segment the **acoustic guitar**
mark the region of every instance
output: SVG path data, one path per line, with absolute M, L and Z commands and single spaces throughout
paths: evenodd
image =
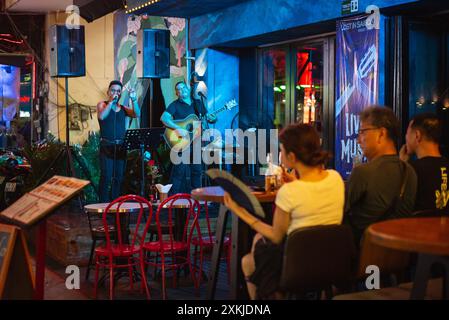
M 167 144 L 172 150 L 177 152 L 181 152 L 188 148 L 192 142 L 200 136 L 202 127 L 205 127 L 206 117 L 200 120 L 196 114 L 192 114 L 183 119 L 177 120 L 173 120 L 174 123 L 183 128 L 186 132 L 189 138 L 184 137 L 178 135 L 176 130 L 166 127 L 164 134 L 164 138 Z M 223 107 L 212 112 L 208 113 L 214 115 L 226 110 L 230 110 L 237 106 L 238 104 L 235 99 L 228 101 Z M 196 121 L 197 125 L 193 126 Z

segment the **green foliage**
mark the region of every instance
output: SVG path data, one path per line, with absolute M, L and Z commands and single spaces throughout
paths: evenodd
M 65 147 L 64 142 L 59 141 L 55 136 L 49 133 L 45 144 L 26 146 L 24 149 L 24 154 L 29 161 L 32 169 L 25 185 L 25 192 L 32 190 L 40 183 L 44 182 L 54 175 L 67 175 L 67 160 L 64 152 L 55 162 L 55 160 Z M 98 133 L 90 134 L 88 139 L 82 146 L 78 145 L 72 146 L 72 160 L 74 167 L 76 177 L 83 179 L 90 180 L 91 184 L 84 189 L 87 203 L 96 203 L 98 199 L 94 187 L 98 188 L 100 172 L 99 159 L 99 142 L 100 138 Z
M 51 173 L 56 174 L 62 174 L 65 170 L 66 163 L 63 161 L 56 161 L 53 165 L 53 170 L 48 171 L 47 177 L 43 177 L 58 155 L 64 147 L 64 144 L 58 140 L 55 136 L 48 132 L 47 142 L 44 144 L 40 144 L 26 145 L 24 148 L 24 154 L 31 166 L 31 172 L 25 184 L 25 192 L 28 192 L 37 186 L 39 182 L 45 182 L 51 175 Z
M 73 146 L 73 152 L 79 161 L 73 160 L 76 176 L 91 181 L 91 184 L 84 189 L 87 203 L 93 203 L 98 202 L 97 193 L 94 191 L 99 189 L 100 169 L 99 153 L 100 137 L 99 133 L 94 133 L 89 135 L 89 137 L 82 146 L 77 145 Z

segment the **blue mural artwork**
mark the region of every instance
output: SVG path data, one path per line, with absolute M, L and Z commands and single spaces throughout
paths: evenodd
M 335 130 L 336 134 L 335 153 L 335 167 L 344 178 L 348 177 L 352 169 L 353 157 L 362 155 L 362 151 L 357 141 L 357 133 L 360 126 L 359 113 L 366 107 L 372 104 L 376 104 L 378 100 L 379 66 L 379 28 L 367 27 L 368 15 L 364 15 L 337 22 L 336 53 L 336 75 Z
M 124 88 L 134 88 L 137 93 L 140 105 L 148 92 L 149 84 L 149 79 L 137 79 L 136 65 L 137 31 L 141 29 L 151 28 L 156 29 L 169 29 L 171 34 L 170 43 L 170 79 L 161 79 L 161 87 L 166 106 L 176 99 L 174 88 L 176 82 L 185 79 L 186 69 L 186 62 L 184 58 L 186 50 L 185 39 L 185 20 L 180 18 L 151 17 L 145 14 L 139 15 L 129 15 L 121 11 L 117 11 L 114 16 L 114 45 L 115 67 L 115 77 L 124 83 Z M 121 102 L 126 104 L 129 99 L 127 89 L 122 94 Z M 137 121 L 133 121 L 131 127 L 137 127 Z
M 195 56 L 195 71 L 202 80 L 195 85 L 194 90 L 195 93 L 202 92 L 207 98 L 204 102 L 208 112 L 214 112 L 220 109 L 234 100 L 238 103 L 239 97 L 239 63 L 238 52 L 234 50 L 218 50 L 209 48 L 205 49 L 197 50 Z M 217 122 L 209 127 L 217 130 L 224 136 L 225 129 L 234 129 L 238 128 L 238 105 L 217 113 Z

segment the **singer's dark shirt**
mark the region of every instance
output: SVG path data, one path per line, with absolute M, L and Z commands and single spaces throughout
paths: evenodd
M 123 148 L 123 141 L 125 136 L 126 130 L 126 118 L 127 114 L 124 107 L 120 105 L 120 111 L 116 112 L 112 109 L 111 110 L 106 118 L 102 120 L 99 119 L 100 133 L 100 152 L 108 157 L 116 159 L 122 159 L 126 156 L 126 152 Z
M 192 100 L 192 104 L 190 105 L 179 99 L 177 99 L 170 104 L 167 108 L 166 111 L 172 115 L 174 120 L 181 120 L 192 114 L 196 114 L 199 118 L 206 115 L 207 111 L 204 106 L 201 100 L 195 99 Z M 194 109 L 196 105 L 196 110 Z M 200 114 L 197 113 L 202 113 Z
M 121 107 L 119 112 L 115 112 L 112 108 L 111 110 L 106 118 L 102 120 L 99 119 L 100 133 L 100 137 L 108 140 L 112 141 L 124 138 L 126 129 L 126 114 L 125 109 Z

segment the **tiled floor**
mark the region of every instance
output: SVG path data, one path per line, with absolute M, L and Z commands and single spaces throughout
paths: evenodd
M 85 277 L 86 267 L 81 268 L 81 281 L 79 290 L 71 290 L 67 289 L 65 283 L 67 275 L 62 267 L 48 259 L 47 264 L 45 288 L 45 300 L 87 300 L 94 299 L 93 291 L 94 273 L 92 269 L 90 273 L 89 281 L 85 281 Z M 198 300 L 205 299 L 207 283 L 204 279 L 200 288 L 199 296 L 196 295 L 191 278 L 185 276 L 182 271 L 179 278 L 177 289 L 172 287 L 171 275 L 167 280 L 167 293 L 168 299 L 175 300 Z M 140 282 L 135 283 L 133 292 L 129 288 L 128 276 L 119 279 L 115 287 L 114 294 L 114 299 L 129 300 L 142 300 L 146 298 L 144 293 L 140 293 Z M 229 288 L 226 270 L 226 264 L 223 262 L 220 266 L 220 270 L 215 299 L 218 300 L 228 299 Z M 149 278 L 151 299 L 161 299 L 161 291 L 160 278 L 156 281 Z M 99 286 L 97 300 L 109 299 L 109 285 L 106 280 L 105 284 Z M 208 264 L 204 266 L 208 271 Z

